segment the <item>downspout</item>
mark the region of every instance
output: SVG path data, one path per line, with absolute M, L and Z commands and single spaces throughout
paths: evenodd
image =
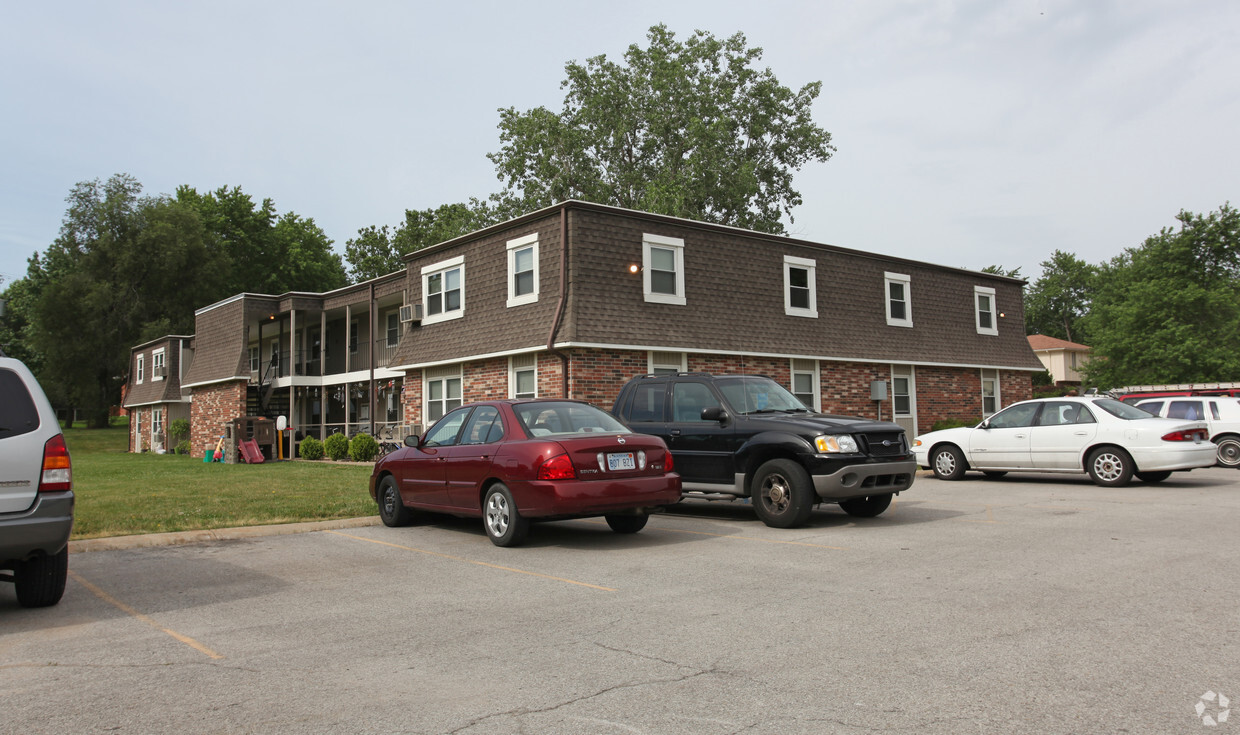
M 375 392 L 376 330 L 377 325 L 375 295 L 375 287 L 373 281 L 369 284 L 369 379 L 368 394 L 369 408 L 368 412 L 369 418 L 369 432 L 371 436 L 375 436 L 375 413 L 377 406 Z
M 560 220 L 560 258 L 559 299 L 557 304 L 553 321 L 547 340 L 547 351 L 560 358 L 562 377 L 561 398 L 569 398 L 569 357 L 554 347 L 555 340 L 563 315 L 566 303 L 567 291 L 567 265 L 568 249 L 566 219 L 566 206 L 562 204 Z

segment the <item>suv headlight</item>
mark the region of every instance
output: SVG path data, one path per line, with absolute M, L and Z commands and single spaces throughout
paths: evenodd
M 854 438 L 850 435 L 826 435 L 816 437 L 815 442 L 817 450 L 821 453 L 858 453 L 858 446 Z

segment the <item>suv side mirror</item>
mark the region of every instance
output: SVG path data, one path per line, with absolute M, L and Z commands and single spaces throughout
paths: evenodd
M 727 419 L 728 415 L 722 407 L 716 406 L 703 408 L 701 412 L 701 419 L 704 421 L 710 421 L 721 422 Z

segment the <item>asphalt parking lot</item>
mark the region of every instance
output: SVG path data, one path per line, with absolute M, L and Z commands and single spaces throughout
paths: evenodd
M 1207 691 L 1240 701 L 1240 472 L 1212 468 L 1178 475 L 1162 484 L 1103 490 L 1083 480 L 1030 475 L 947 483 L 925 476 L 878 519 L 858 520 L 825 505 L 804 529 L 767 529 L 744 504 L 687 504 L 656 518 L 637 536 L 616 536 L 599 519 L 535 525 L 527 546 L 502 550 L 489 543 L 478 521 L 442 518 L 409 528 L 368 527 L 73 554 L 66 597 L 54 609 L 19 609 L 10 584 L 0 586 L 0 733 L 99 733 L 399 732 L 406 733 L 1194 733 L 1240 728 L 1240 716 L 1209 729 L 1225 709 Z

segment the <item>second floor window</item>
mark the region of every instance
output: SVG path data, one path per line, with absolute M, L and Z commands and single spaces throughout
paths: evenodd
M 399 316 L 398 312 L 391 312 L 386 315 L 386 343 L 387 347 L 396 347 L 399 341 Z
M 152 380 L 163 380 L 166 374 L 165 369 L 165 351 L 161 349 L 153 352 L 152 357 Z
M 144 382 L 145 374 L 144 376 L 145 360 L 145 356 L 140 354 L 136 359 L 136 383 L 140 384 Z
M 816 264 L 814 260 L 785 255 L 784 260 L 785 314 L 792 316 L 817 317 L 816 302 Z
M 251 346 L 249 349 L 250 372 L 258 372 L 260 368 L 260 354 L 258 346 Z
M 912 327 L 911 302 L 910 298 L 911 280 L 908 275 L 886 272 L 884 281 L 886 292 L 886 316 L 887 324 L 891 326 Z
M 997 325 L 995 319 L 995 288 L 975 287 L 976 330 L 979 334 L 998 335 Z
M 643 239 L 643 265 L 644 299 L 648 302 L 682 305 L 686 305 L 684 271 L 684 240 L 679 238 L 673 238 L 650 234 L 644 234 Z
M 425 313 L 423 324 L 433 323 L 462 316 L 464 304 L 464 268 L 463 257 L 459 257 L 423 268 L 422 272 Z
M 508 295 L 507 306 L 511 307 L 537 301 L 538 295 L 538 234 L 534 233 L 508 242 Z

